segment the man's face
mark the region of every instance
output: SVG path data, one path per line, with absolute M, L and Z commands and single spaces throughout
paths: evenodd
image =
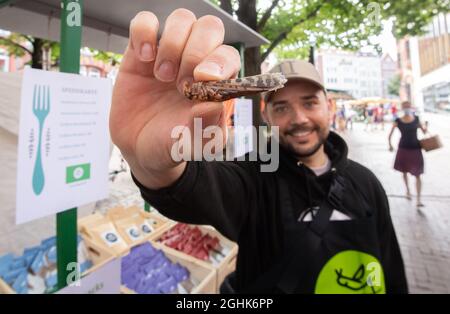
M 290 82 L 283 88 L 274 93 L 266 107 L 264 114 L 267 123 L 272 126 L 278 126 L 279 130 L 280 144 L 298 157 L 307 157 L 312 155 L 318 151 L 327 138 L 329 133 L 330 109 L 325 94 L 319 87 L 312 83 L 305 81 L 295 80 Z

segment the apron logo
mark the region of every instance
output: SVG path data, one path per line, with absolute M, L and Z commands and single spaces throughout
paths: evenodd
M 330 259 L 322 269 L 316 282 L 315 293 L 322 294 L 385 294 L 385 289 L 384 274 L 380 263 L 376 258 L 368 254 L 358 251 L 350 250 L 338 253 Z

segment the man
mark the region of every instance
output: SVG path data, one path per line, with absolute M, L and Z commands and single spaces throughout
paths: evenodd
M 225 281 L 224 292 L 303 293 L 406 293 L 407 288 L 402 259 L 390 217 L 387 197 L 380 183 L 370 171 L 347 158 L 347 146 L 339 136 L 329 131 L 330 111 L 321 79 L 312 65 L 301 61 L 286 61 L 271 71 L 284 73 L 288 80 L 284 88 L 265 96 L 268 105 L 263 114 L 269 126 L 279 126 L 280 166 L 275 172 L 260 173 L 260 162 L 175 162 L 169 155 L 174 141 L 170 136 L 172 128 L 182 125 L 192 129 L 194 117 L 201 117 L 205 128 L 211 125 L 223 125 L 222 103 L 191 103 L 180 92 L 184 80 L 202 81 L 234 78 L 240 67 L 239 54 L 232 48 L 223 44 L 224 29 L 220 20 L 209 15 L 198 19 L 188 10 L 178 9 L 168 17 L 157 49 L 158 20 L 151 12 L 142 12 L 130 23 L 131 38 L 115 85 L 110 120 L 111 137 L 130 165 L 135 182 L 139 187 L 144 198 L 166 216 L 187 223 L 213 225 L 224 235 L 240 244 L 236 272 Z

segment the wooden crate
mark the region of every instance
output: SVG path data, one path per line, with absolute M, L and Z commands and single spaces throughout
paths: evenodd
M 216 278 L 216 270 L 210 266 L 204 264 L 200 262 L 196 259 L 188 255 L 184 254 L 172 249 L 165 246 L 159 243 L 149 242 L 157 249 L 161 249 L 168 259 L 174 263 L 178 263 L 183 266 L 187 268 L 190 274 L 190 278 L 194 280 L 197 284 L 190 293 L 193 294 L 212 294 L 216 293 L 216 285 L 217 287 Z M 134 294 L 137 293 L 133 291 L 122 285 L 121 293 L 126 294 Z
M 132 206 L 125 209 L 129 214 L 134 215 L 138 215 L 138 219 L 142 219 L 142 223 L 145 220 L 153 220 L 154 224 L 150 227 L 154 230 L 148 234 L 143 234 L 142 240 L 136 241 L 137 240 L 132 241 L 120 226 L 114 221 L 116 228 L 129 245 L 130 249 L 133 245 L 134 246 L 152 239 L 157 235 L 160 234 L 161 230 L 164 230 L 166 226 L 170 224 L 169 220 L 163 216 L 159 215 L 155 213 L 146 212 L 142 209 L 136 206 Z M 120 222 L 120 218 L 116 220 Z
M 95 239 L 88 237 L 81 233 L 82 238 L 90 255 L 90 257 L 94 266 L 101 264 L 104 264 L 104 260 L 110 260 L 114 258 L 119 258 L 124 255 L 128 254 L 130 250 L 129 248 L 123 250 L 119 253 L 113 250 L 106 245 L 101 243 Z
M 92 247 L 97 248 L 102 248 L 102 251 L 106 251 L 108 255 L 116 256 L 120 256 L 129 251 L 129 247 L 126 241 L 122 237 L 118 230 L 115 230 L 120 237 L 123 242 L 122 248 L 114 248 L 109 246 L 100 239 L 99 236 L 92 232 L 91 228 L 97 225 L 108 222 L 114 225 L 111 221 L 104 216 L 98 213 L 94 213 L 96 214 L 89 215 L 79 219 L 78 222 L 78 229 L 79 233 L 82 237 L 86 244 L 88 244 Z
M 150 234 L 151 237 L 153 234 L 154 233 L 169 225 L 171 225 L 174 223 L 162 215 L 155 213 L 142 211 L 141 214 L 145 219 L 152 219 L 154 220 L 156 224 L 155 227 L 155 231 Z
M 176 222 L 168 220 L 166 224 L 160 228 L 151 233 L 148 240 L 152 242 L 153 243 L 157 243 L 157 241 L 165 232 L 169 230 L 174 226 L 176 225 Z
M 117 206 L 108 210 L 107 214 L 104 215 L 97 213 L 79 219 L 78 224 L 79 231 L 83 238 L 90 242 L 95 242 L 100 246 L 104 247 L 108 251 L 116 256 L 120 256 L 129 251 L 130 248 L 145 242 L 159 235 L 172 222 L 163 216 L 155 213 L 149 213 L 136 206 L 132 206 L 127 208 L 121 206 Z M 110 223 L 114 226 L 115 230 L 124 243 L 123 249 L 114 248 L 109 246 L 94 232 L 90 229 L 102 223 Z M 133 239 L 128 235 L 124 224 L 123 223 L 127 218 L 131 219 L 129 226 L 131 227 L 135 223 L 137 227 L 141 227 L 133 219 L 144 222 L 144 220 L 150 219 L 154 221 L 154 223 L 151 227 L 155 230 L 147 234 L 141 232 L 143 236 L 138 239 Z
M 221 245 L 229 248 L 229 252 L 221 262 L 217 265 L 212 264 L 212 263 L 197 259 L 187 254 L 168 247 L 161 243 L 160 239 L 164 233 L 172 228 L 176 223 L 174 223 L 164 229 L 164 232 L 161 232 L 152 239 L 153 242 L 160 244 L 167 248 L 185 256 L 192 258 L 207 267 L 211 267 L 216 270 L 216 293 L 219 293 L 220 287 L 226 276 L 232 272 L 236 269 L 236 260 L 238 251 L 238 247 L 236 243 L 231 241 L 218 232 L 217 230 L 210 226 L 188 225 L 191 226 L 196 226 L 201 230 L 203 234 L 206 233 L 213 237 L 217 237 L 219 240 Z
M 117 219 L 121 217 L 125 214 L 125 207 L 121 206 L 117 206 L 108 209 L 106 215 L 105 215 L 108 219 L 113 220 Z
M 84 239 L 83 238 L 84 243 L 89 255 L 89 259 L 92 261 L 93 265 L 94 266 L 87 270 L 85 274 L 82 275 L 88 274 L 115 258 L 116 258 L 115 254 L 107 250 L 102 246 L 98 245 L 95 241 L 93 241 L 88 238 Z

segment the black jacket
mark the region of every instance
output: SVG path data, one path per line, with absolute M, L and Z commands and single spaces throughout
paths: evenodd
M 347 158 L 348 149 L 344 140 L 331 131 L 324 148 L 332 163 L 332 170 L 318 177 L 306 166 L 297 164 L 297 160 L 280 146 L 280 166 L 276 172 L 268 173 L 260 172 L 260 162 L 241 161 L 231 162 L 188 162 L 185 172 L 172 186 L 155 191 L 145 188 L 133 177 L 145 200 L 169 218 L 186 223 L 212 225 L 225 236 L 239 244 L 236 275 L 236 291 L 243 291 L 271 268 L 283 255 L 285 242 L 280 207 L 280 198 L 279 187 L 281 178 L 288 183 L 295 217 L 306 209 L 320 204 L 327 195 L 333 176 L 337 174 L 345 178 L 346 182 L 345 194 L 341 211 L 356 220 L 371 216 L 375 232 L 376 244 L 371 244 L 377 253 L 384 272 L 387 293 L 407 293 L 407 287 L 402 258 L 390 216 L 388 200 L 384 189 L 373 173 L 363 166 Z M 365 237 L 361 234 L 345 234 L 346 238 Z M 295 292 L 314 292 L 299 289 Z

